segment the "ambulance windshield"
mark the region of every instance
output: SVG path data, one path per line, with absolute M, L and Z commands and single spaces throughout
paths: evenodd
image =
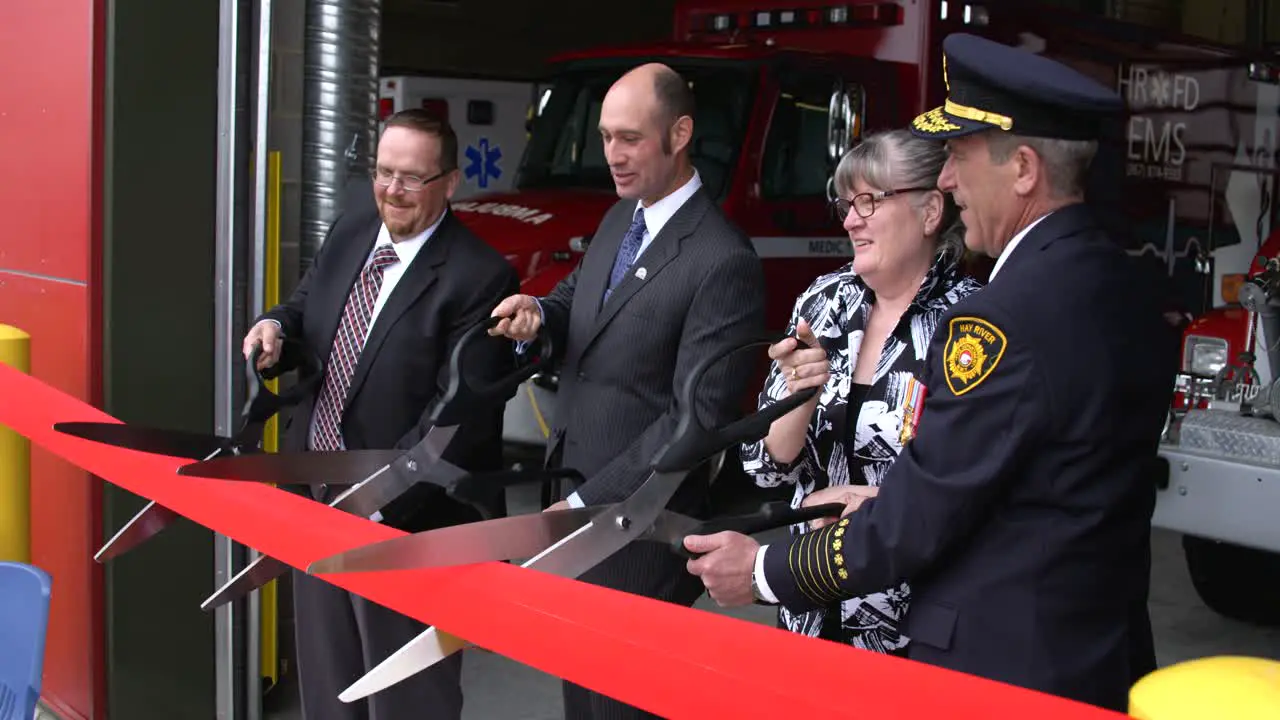
M 629 59 L 578 64 L 555 77 L 549 88 L 537 100 L 541 107 L 516 184 L 521 189 L 560 188 L 583 188 L 614 189 L 598 127 L 602 101 L 610 86 L 621 74 L 642 62 Z M 697 100 L 691 156 L 706 188 L 718 199 L 727 188 L 747 124 L 758 69 L 751 64 L 740 62 L 668 62 L 691 83 Z

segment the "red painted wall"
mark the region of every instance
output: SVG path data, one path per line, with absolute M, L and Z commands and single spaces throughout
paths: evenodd
M 0 322 L 20 327 L 31 335 L 32 375 L 93 405 L 101 407 L 101 142 L 104 0 L 45 0 L 26 2 L 0 1 L 0 209 Z M 33 447 L 31 465 L 32 561 L 53 576 L 52 608 L 43 682 L 43 699 L 65 718 L 105 718 L 102 571 L 91 559 L 101 540 L 101 482 L 41 449 Z

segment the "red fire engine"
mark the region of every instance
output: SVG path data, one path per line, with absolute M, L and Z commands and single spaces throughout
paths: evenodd
M 771 328 L 784 328 L 794 299 L 815 277 L 848 262 L 853 250 L 828 209 L 834 165 L 846 148 L 868 130 L 905 126 L 915 114 L 940 103 L 945 93 L 941 67 L 941 39 L 951 32 L 971 32 L 1052 56 L 1119 90 L 1131 108 L 1103 143 L 1090 184 L 1091 198 L 1121 244 L 1149 271 L 1143 281 L 1165 297 L 1171 310 L 1198 316 L 1222 300 L 1204 296 L 1206 261 L 1201 248 L 1256 247 L 1259 228 L 1266 224 L 1280 92 L 1275 66 L 1240 51 L 1139 26 L 1014 2 L 967 3 L 944 0 L 788 3 L 763 0 L 690 0 L 678 3 L 673 40 L 657 45 L 599 48 L 555 57 L 553 74 L 536 103 L 532 133 L 512 191 L 474 196 L 453 205 L 460 217 L 522 269 L 525 293 L 545 294 L 576 265 L 604 211 L 617 199 L 596 127 L 604 94 L 618 75 L 644 61 L 664 61 L 686 76 L 698 98 L 692 161 L 728 216 L 750 235 L 767 271 Z M 1227 530 L 1234 511 L 1197 497 L 1192 514 L 1216 513 L 1190 521 L 1165 511 L 1171 491 L 1163 493 L 1156 523 L 1207 538 L 1187 551 L 1200 591 L 1215 609 L 1238 616 L 1249 614 L 1222 598 L 1256 591 L 1240 586 L 1241 578 L 1207 577 L 1204 556 L 1221 569 L 1220 559 L 1246 551 L 1216 541 L 1227 540 L 1258 548 L 1258 538 Z M 507 407 L 507 440 L 512 452 L 538 456 L 554 412 L 555 376 L 532 380 Z M 1245 271 L 1237 250 L 1221 250 L 1212 266 L 1218 280 Z M 1219 350 L 1193 343 L 1187 346 L 1188 362 L 1220 356 Z

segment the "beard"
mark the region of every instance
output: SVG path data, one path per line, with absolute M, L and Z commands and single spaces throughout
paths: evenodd
M 380 208 L 380 214 L 384 223 L 392 234 L 396 235 L 405 236 L 413 234 L 420 219 L 411 206 L 399 206 L 389 202 L 384 202 Z

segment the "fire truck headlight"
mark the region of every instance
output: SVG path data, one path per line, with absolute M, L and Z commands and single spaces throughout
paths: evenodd
M 1228 350 L 1227 342 L 1223 339 L 1203 336 L 1189 336 L 1186 342 L 1183 361 L 1183 371 L 1200 375 L 1214 375 L 1226 365 Z

